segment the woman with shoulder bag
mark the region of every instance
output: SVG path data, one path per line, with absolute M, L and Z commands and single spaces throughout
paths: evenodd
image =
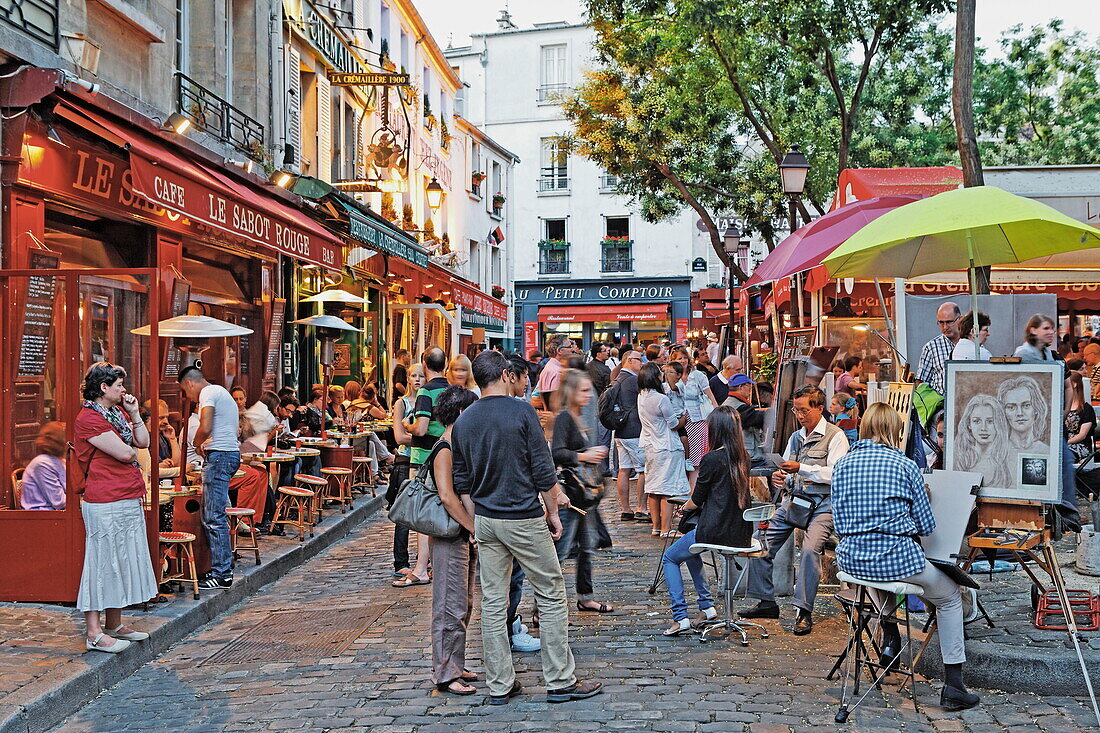
M 662 557 L 665 581 L 671 597 L 673 624 L 663 632 L 667 637 L 693 632 L 699 625 L 718 616 L 704 573 L 701 556 L 689 552 L 691 545 L 698 542 L 733 547 L 746 547 L 750 545 L 753 525 L 743 519 L 743 511 L 751 507 L 752 499 L 749 484 L 749 458 L 745 449 L 739 415 L 734 407 L 720 406 L 706 418 L 711 450 L 701 459 L 699 477 L 690 499 L 678 513 L 698 510 L 697 525 L 669 547 Z M 680 566 L 686 564 L 696 589 L 700 614 L 694 623 L 688 619 L 683 580 Z
M 410 463 L 408 449 L 412 442 L 412 436 L 409 430 L 414 421 L 413 417 L 416 395 L 425 382 L 423 366 L 419 363 L 409 367 L 407 393 L 394 401 L 392 415 L 394 438 L 399 447 L 393 468 L 390 474 L 386 500 L 387 508 L 393 504 L 403 482 L 410 477 Z M 402 587 L 407 583 L 410 573 L 419 578 L 427 575 L 428 563 L 428 538 L 418 535 L 417 552 L 418 561 L 416 569 L 410 569 L 408 548 L 410 532 L 407 528 L 395 524 L 393 547 L 393 576 Z
M 576 540 L 579 548 L 576 564 L 577 609 L 582 612 L 609 613 L 615 610 L 607 604 L 593 600 L 592 558 L 597 542 L 597 529 L 598 503 L 602 497 L 603 481 L 599 463 L 607 456 L 607 447 L 592 445 L 592 431 L 583 418 L 584 409 L 593 398 L 592 382 L 585 372 L 575 369 L 567 369 L 562 375 L 559 387 L 561 410 L 556 416 L 553 426 L 552 455 L 559 472 L 559 480 L 572 506 L 587 513 L 570 510 L 561 512 L 562 534 L 555 544 L 559 562 L 563 563 L 570 553 Z
M 147 601 L 158 593 L 148 544 L 142 502 L 145 492 L 145 484 L 137 459 L 137 449 L 149 447 L 148 429 L 140 418 L 138 400 L 128 393 L 123 383 L 126 374 L 123 368 L 104 362 L 91 365 L 84 377 L 82 390 L 84 402 L 74 424 L 74 449 L 79 471 L 84 475 L 85 488 L 81 508 L 86 531 L 85 554 L 76 607 L 83 612 L 86 620 L 86 649 L 118 654 L 135 641 L 146 640 L 150 635 L 126 627 L 122 622 L 121 609 Z
M 453 386 L 446 389 L 439 397 L 433 411 L 433 417 L 446 427 L 433 449 L 429 470 L 439 498 L 450 517 L 461 525 L 462 531 L 454 538 L 429 537 L 429 549 L 434 574 L 432 597 L 432 680 L 439 691 L 457 695 L 473 695 L 477 689 L 468 683 L 478 680 L 477 676 L 465 667 L 465 650 L 467 630 L 472 610 L 474 581 L 477 557 L 473 516 L 455 492 L 453 486 L 451 438 L 453 424 L 462 412 L 477 400 L 477 395 L 463 387 Z

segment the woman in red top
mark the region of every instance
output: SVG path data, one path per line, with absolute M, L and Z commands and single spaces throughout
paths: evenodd
M 128 647 L 130 642 L 148 639 L 148 633 L 135 631 L 122 624 L 121 609 L 130 605 L 145 602 L 157 594 L 157 588 L 147 542 L 142 502 L 146 486 L 137 460 L 137 449 L 148 448 L 150 441 L 148 431 L 139 414 L 138 400 L 127 392 L 123 382 L 126 374 L 123 369 L 105 362 L 98 362 L 90 367 L 83 380 L 83 407 L 76 418 L 74 444 L 79 470 L 87 476 L 81 509 L 86 531 L 86 549 L 77 605 L 86 618 L 87 650 L 117 653 Z

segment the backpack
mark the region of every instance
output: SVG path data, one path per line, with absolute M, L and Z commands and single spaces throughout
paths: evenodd
M 609 386 L 599 397 L 597 405 L 598 418 L 604 427 L 613 431 L 620 431 L 627 426 L 629 410 L 622 405 L 621 398 L 622 381 L 616 381 Z

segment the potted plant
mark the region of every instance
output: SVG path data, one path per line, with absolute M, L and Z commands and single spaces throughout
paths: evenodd
M 449 253 L 453 250 L 451 250 L 449 235 L 445 232 L 440 239 L 442 251 L 445 253 Z
M 600 243 L 605 246 L 626 246 L 630 241 L 629 237 L 625 236 L 605 236 Z
M 417 229 L 417 226 L 414 220 L 414 214 L 412 206 L 410 203 L 405 203 L 402 212 L 402 218 L 401 227 L 407 231 L 412 231 Z
M 494 193 L 492 199 L 492 204 L 495 209 L 502 208 L 506 201 L 505 197 L 500 191 Z
M 499 299 L 503 299 L 506 292 L 504 288 L 498 285 L 494 285 L 491 291 L 493 297 Z
M 383 192 L 381 199 L 381 215 L 390 222 L 396 222 L 398 217 L 394 204 L 393 194 L 388 192 Z
M 479 186 L 488 177 L 486 173 L 482 171 L 474 171 L 471 175 L 471 181 L 474 186 Z
M 567 241 L 554 239 L 544 239 L 538 242 L 538 248 L 546 250 L 561 250 L 565 249 L 569 246 Z
M 449 132 L 449 129 L 445 120 L 441 118 L 440 121 L 440 144 L 442 149 L 447 149 L 452 138 Z

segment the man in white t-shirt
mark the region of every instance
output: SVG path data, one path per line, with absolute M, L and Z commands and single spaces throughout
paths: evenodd
M 233 562 L 226 510 L 229 501 L 228 490 L 230 481 L 240 466 L 241 460 L 238 436 L 239 413 L 237 404 L 225 388 L 208 382 L 199 368 L 192 366 L 181 370 L 178 379 L 181 391 L 188 399 L 198 403 L 199 424 L 192 443 L 196 453 L 204 458 L 203 477 L 202 523 L 207 536 L 211 557 L 211 571 L 200 580 L 200 587 L 208 589 L 223 589 L 231 587 L 233 578 Z

